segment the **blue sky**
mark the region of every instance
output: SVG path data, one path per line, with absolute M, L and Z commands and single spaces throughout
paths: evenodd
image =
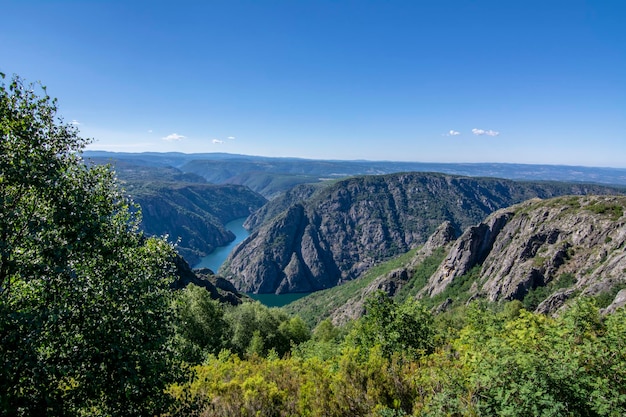
M 152 151 L 215 152 L 330 159 L 357 159 L 438 162 L 501 162 L 626 167 L 626 0 L 372 1 L 148 1 L 0 1 L 0 71 L 46 84 L 49 93 L 59 99 L 60 113 L 66 121 L 76 121 L 82 135 L 96 139 L 89 149 L 134 152 Z

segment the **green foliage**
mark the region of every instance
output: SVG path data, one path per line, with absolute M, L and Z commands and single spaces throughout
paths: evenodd
M 253 302 L 230 308 L 225 312 L 225 319 L 229 325 L 231 337 L 228 346 L 232 351 L 242 356 L 254 353 L 263 356 L 272 351 L 281 356 L 289 352 L 292 346 L 306 341 L 311 337 L 309 328 L 300 317 L 290 317 L 280 308 L 269 308 L 258 302 Z
M 454 308 L 459 306 L 465 304 L 470 297 L 469 291 L 472 285 L 478 278 L 480 274 L 482 266 L 480 265 L 475 265 L 464 275 L 457 277 L 440 293 L 431 297 L 426 297 L 420 300 L 425 306 L 430 308 L 435 307 L 450 299 L 451 302 L 448 308 Z
M 224 318 L 224 310 L 218 301 L 211 299 L 210 293 L 201 287 L 190 285 L 181 291 L 175 303 L 176 319 L 175 324 L 178 348 L 186 362 L 193 363 L 199 363 L 210 354 L 217 354 L 223 349 L 227 347 L 230 337 L 228 324 Z
M 410 273 L 410 279 L 398 292 L 395 299 L 402 300 L 411 297 L 415 297 L 419 291 L 428 283 L 428 280 L 436 270 L 443 260 L 445 256 L 445 249 L 442 247 L 435 249 L 431 255 L 427 257 L 414 268 Z
M 322 322 L 314 332 L 314 338 L 303 345 L 333 343 L 338 348 L 331 351 L 307 348 L 304 356 L 298 347 L 292 356 L 263 358 L 253 355 L 244 361 L 236 355 L 224 353 L 195 368 L 193 376 L 187 384 L 170 386 L 169 392 L 183 409 L 190 404 L 198 405 L 200 414 L 208 416 L 346 416 L 494 416 L 620 416 L 626 414 L 626 309 L 621 309 L 607 317 L 602 317 L 592 302 L 582 300 L 556 319 L 528 312 L 516 301 L 495 308 L 487 303 L 473 303 L 465 309 L 465 325 L 455 337 L 417 356 L 399 345 L 385 352 L 389 345 L 379 337 L 366 335 L 363 331 L 386 332 L 379 325 L 396 326 L 392 318 L 402 307 L 379 293 L 368 301 L 370 317 L 354 327 L 345 342 L 336 339 L 336 328 L 328 321 Z
M 540 303 L 546 299 L 551 294 L 560 289 L 572 287 L 576 283 L 576 279 L 574 275 L 570 273 L 563 273 L 555 280 L 544 286 L 539 286 L 528 291 L 523 300 L 523 305 L 526 310 L 532 311 L 536 309 Z
M 418 357 L 433 350 L 434 344 L 433 338 L 434 330 L 432 315 L 420 304 L 412 299 L 407 299 L 403 304 L 398 304 L 384 292 L 378 291 L 367 299 L 365 307 L 366 312 L 348 336 L 349 343 L 354 344 L 366 352 L 378 345 L 385 357 L 390 358 L 393 354 L 402 352 L 412 356 Z
M 147 239 L 138 232 L 138 221 L 115 183 L 112 173 L 105 167 L 87 167 L 79 156 L 87 141 L 79 137 L 75 128 L 58 120 L 56 114 L 56 101 L 49 98 L 44 87 L 38 97 L 36 86 L 25 86 L 18 77 L 8 85 L 0 84 L 0 393 L 0 415 L 147 415 L 163 410 L 163 388 L 174 378 L 168 341 L 170 337 L 170 284 L 173 278 L 173 248 L 162 239 Z
M 598 202 L 585 206 L 585 208 L 588 210 L 598 214 L 608 214 L 612 220 L 616 221 L 623 216 L 623 212 L 624 208 L 622 205 L 616 204 L 610 204 Z
M 375 266 L 367 271 L 364 275 L 359 278 L 329 289 L 315 292 L 301 299 L 295 301 L 285 306 L 285 310 L 292 314 L 296 314 L 303 318 L 309 325 L 314 326 L 326 318 L 336 309 L 343 305 L 373 282 L 377 278 L 394 270 L 405 266 L 415 255 L 418 249 L 412 249 L 406 253 Z M 433 273 L 443 256 L 443 250 L 436 252 L 417 267 L 414 277 L 407 285 L 407 290 L 397 297 L 401 300 L 416 292 L 426 283 L 428 272 Z
M 605 308 L 609 306 L 614 300 L 618 292 L 626 287 L 626 283 L 620 283 L 613 286 L 610 291 L 603 292 L 594 297 L 596 304 L 598 308 Z

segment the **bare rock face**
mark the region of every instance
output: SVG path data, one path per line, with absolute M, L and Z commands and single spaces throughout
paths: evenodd
M 418 296 L 433 296 L 443 291 L 454 279 L 467 273 L 472 267 L 483 262 L 490 252 L 495 241 L 503 227 L 513 214 L 509 211 L 505 210 L 497 213 L 489 217 L 486 222 L 468 228 L 452 247 L 448 255 L 435 273 L 430 279 L 428 285 L 421 290 Z
M 521 299 L 532 289 L 554 283 L 567 282 L 564 288 L 555 286 L 556 290 L 538 306 L 537 311 L 547 313 L 556 311 L 575 295 L 596 295 L 626 282 L 626 196 L 591 196 L 577 197 L 569 196 L 542 201 L 532 200 L 492 214 L 483 223 L 469 229 L 459 238 L 446 258 L 420 295 L 426 296 L 440 293 L 457 277 L 462 275 L 475 265 L 481 265 L 480 275 L 473 288 L 476 295 L 492 301 Z
M 606 190 L 601 187 L 591 188 L 543 183 L 521 183 L 505 180 L 422 173 L 403 173 L 388 175 L 350 178 L 324 187 L 259 226 L 228 258 L 219 273 L 234 283 L 240 291 L 259 293 L 280 293 L 313 291 L 332 287 L 357 277 L 376 264 L 424 243 L 443 221 L 448 221 L 450 230 L 459 231 L 477 223 L 495 210 L 535 197 L 550 197 L 563 194 Z M 500 226 L 506 219 L 497 219 L 470 232 L 475 237 L 465 243 L 473 245 L 468 253 L 465 247 L 459 247 L 456 257 L 474 256 L 464 260 L 467 266 L 481 262 Z M 309 195 L 305 189 L 302 196 Z
M 457 236 L 457 233 L 454 227 L 450 221 L 444 221 L 428 239 L 411 263 L 412 266 L 420 262 L 423 258 L 431 255 L 434 251 L 447 245 L 455 240 Z

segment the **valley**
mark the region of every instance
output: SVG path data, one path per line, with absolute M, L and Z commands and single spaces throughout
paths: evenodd
M 271 294 L 294 294 L 294 303 L 287 306 L 288 310 L 303 315 L 311 325 L 330 316 L 336 324 L 359 318 L 364 301 L 374 288 L 383 289 L 391 296 L 403 298 L 410 295 L 443 312 L 460 302 L 441 297 L 451 283 L 463 282 L 465 299 L 483 297 L 492 301 L 536 298 L 543 287 L 541 299 L 531 304 L 540 311 L 553 312 L 573 294 L 555 283 L 559 275 L 572 273 L 564 267 L 562 257 L 552 261 L 555 266 L 536 265 L 525 271 L 520 262 L 509 261 L 506 274 L 501 273 L 487 282 L 493 268 L 480 272 L 488 253 L 472 254 L 472 247 L 483 243 L 461 241 L 455 255 L 443 254 L 456 239 L 489 227 L 480 222 L 503 222 L 489 217 L 516 204 L 538 198 L 558 204 L 558 196 L 623 194 L 622 173 L 614 169 L 614 176 L 600 177 L 605 168 L 576 170 L 572 167 L 516 167 L 499 164 L 446 164 L 370 163 L 366 161 L 312 161 L 219 154 L 116 154 L 91 152 L 87 156 L 98 163 L 110 163 L 127 189 L 142 208 L 144 230 L 151 234 L 169 235 L 177 244 L 178 252 L 191 264 L 199 268 L 208 268 L 231 282 L 238 291 L 272 298 L 272 305 L 286 305 L 285 299 Z M 530 172 L 544 181 L 526 181 L 425 172 L 406 172 L 359 176 L 363 172 L 378 172 L 417 166 L 478 173 L 492 172 L 507 173 L 511 177 L 525 177 Z M 623 285 L 621 277 L 607 278 L 604 273 L 575 294 L 609 293 Z M 255 187 L 272 199 L 267 200 L 244 185 L 234 185 L 235 179 L 247 177 L 258 180 Z M 430 241 L 441 234 L 444 223 L 446 237 L 434 253 Z M 390 277 L 375 272 L 389 262 L 396 265 Z M 531 234 L 542 222 L 517 226 Z M 230 233 L 229 221 L 237 224 L 239 239 Z M 465 261 L 460 267 L 452 263 L 455 256 Z M 218 259 L 213 264 L 201 262 L 205 257 Z M 555 182 L 554 178 L 568 178 L 570 182 Z M 412 276 L 417 269 L 421 278 L 417 281 Z M 576 182 L 582 178 L 597 180 L 593 182 Z M 513 283 L 503 288 L 505 277 Z M 493 260 L 504 255 L 494 251 Z M 331 296 L 336 290 L 344 296 Z M 435 254 L 424 253 L 424 246 Z M 476 285 L 486 286 L 482 293 Z M 589 223 L 588 219 L 573 223 Z M 600 182 L 615 182 L 612 186 Z

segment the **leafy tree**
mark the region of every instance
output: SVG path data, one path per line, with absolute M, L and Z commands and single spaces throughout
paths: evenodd
M 418 357 L 426 353 L 430 353 L 434 346 L 434 327 L 432 315 L 418 302 L 410 298 L 402 304 L 398 304 L 383 291 L 377 291 L 366 300 L 365 307 L 366 312 L 349 336 L 349 340 L 362 347 L 366 351 L 376 346 L 380 346 L 385 357 L 390 358 L 394 352 L 404 352 Z
M 199 363 L 210 354 L 217 355 L 222 349 L 227 348 L 230 337 L 230 328 L 224 317 L 224 310 L 218 301 L 211 299 L 210 294 L 206 289 L 193 285 L 188 285 L 181 293 L 175 304 L 176 316 L 176 340 L 184 360 L 190 363 Z
M 226 312 L 225 319 L 229 323 L 231 334 L 230 347 L 232 351 L 240 355 L 256 353 L 260 355 L 264 355 L 271 351 L 281 356 L 290 351 L 293 344 L 298 344 L 310 339 L 310 331 L 304 321 L 298 317 L 291 318 L 280 308 L 269 308 L 258 302 L 253 302 L 234 307 Z
M 340 334 L 340 329 L 335 326 L 330 319 L 324 319 L 317 325 L 313 331 L 313 340 L 323 342 L 328 342 L 335 341 L 339 340 Z
M 45 88 L 25 84 L 16 76 L 7 86 L 0 75 L 0 252 L 0 414 L 15 415 L 152 415 L 163 406 L 162 388 L 172 379 L 171 355 L 166 343 L 169 338 L 170 300 L 173 248 L 162 239 L 147 239 L 138 232 L 138 218 L 117 186 L 113 174 L 105 167 L 88 167 L 79 156 L 87 141 L 79 137 L 76 128 L 58 119 L 56 101 L 47 96 Z

